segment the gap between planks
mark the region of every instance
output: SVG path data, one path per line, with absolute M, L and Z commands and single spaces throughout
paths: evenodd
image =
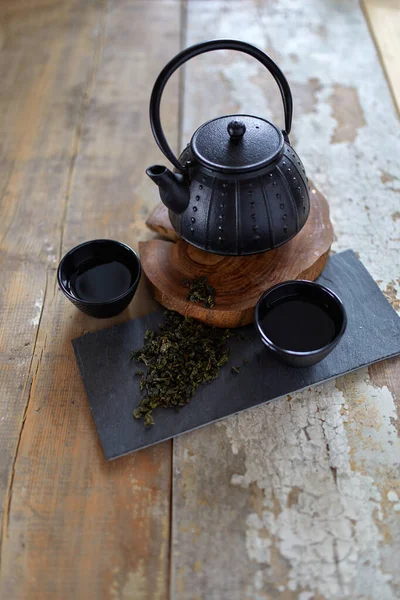
M 24 395 L 29 385 L 29 390 L 27 394 L 27 400 L 24 409 L 13 462 L 11 468 L 11 472 L 9 478 L 9 483 L 4 504 L 4 509 L 2 526 L 0 530 L 0 575 L 1 573 L 2 548 L 3 540 L 6 538 L 9 524 L 13 485 L 15 473 L 15 468 L 17 460 L 28 409 L 29 403 L 34 386 L 40 367 L 44 351 L 46 345 L 47 333 L 37 362 L 34 370 L 32 367 L 35 359 L 40 326 L 42 320 L 48 288 L 48 267 L 46 270 L 46 280 L 39 320 L 34 339 L 32 354 L 23 390 Z M 31 371 L 34 371 L 33 376 Z
M 174 440 L 173 437 L 170 442 L 171 455 L 170 466 L 170 487 L 169 510 L 169 529 L 168 552 L 168 583 L 167 585 L 169 600 L 173 600 L 172 594 L 173 590 L 173 525 L 174 521 L 173 517 L 174 497 Z M 178 95 L 179 93 L 178 108 L 177 147 L 178 157 L 183 146 L 183 134 L 185 83 L 185 65 L 179 69 Z M 181 51 L 187 46 L 188 5 L 189 0 L 180 0 L 180 27 L 179 50 Z

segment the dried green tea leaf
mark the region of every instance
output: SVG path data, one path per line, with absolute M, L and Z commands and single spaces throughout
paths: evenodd
M 232 373 L 236 374 L 240 374 L 240 367 L 234 366 L 231 369 Z
M 206 325 L 190 317 L 184 317 L 177 313 L 166 310 L 164 323 L 160 325 L 158 331 L 146 331 L 143 349 L 131 352 L 131 357 L 135 362 L 144 364 L 147 368 L 147 372 L 140 375 L 140 389 L 145 394 L 139 406 L 132 412 L 135 418 L 143 418 L 146 427 L 153 425 L 154 421 L 152 415 L 154 409 L 158 407 L 174 407 L 177 411 L 180 406 L 187 404 L 199 386 L 215 379 L 218 375 L 222 366 L 228 362 L 229 348 L 226 341 L 234 334 L 228 329 L 221 329 Z
M 207 277 L 203 276 L 198 279 L 184 279 L 183 285 L 189 288 L 188 294 L 186 296 L 186 300 L 197 303 L 202 303 L 205 308 L 212 308 L 215 304 L 215 297 L 216 293 L 215 288 L 211 286 L 208 282 Z

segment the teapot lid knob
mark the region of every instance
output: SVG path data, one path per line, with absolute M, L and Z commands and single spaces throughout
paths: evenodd
M 243 137 L 243 136 L 246 131 L 246 126 L 243 121 L 238 120 L 234 119 L 234 120 L 230 121 L 227 126 L 227 130 L 230 136 L 233 140 L 237 140 Z

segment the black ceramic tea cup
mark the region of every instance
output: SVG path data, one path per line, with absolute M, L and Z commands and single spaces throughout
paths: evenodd
M 136 252 L 126 245 L 118 241 L 103 239 L 98 239 L 83 243 L 70 250 L 60 262 L 57 273 L 58 283 L 65 296 L 81 311 L 96 318 L 107 318 L 115 316 L 123 311 L 130 303 L 137 289 L 141 275 L 141 264 Z
M 295 280 L 278 284 L 268 290 L 262 295 L 255 308 L 255 322 L 263 342 L 275 358 L 293 367 L 309 367 L 324 359 L 336 346 L 345 332 L 347 321 L 346 313 L 343 304 L 337 295 L 329 289 L 311 281 Z

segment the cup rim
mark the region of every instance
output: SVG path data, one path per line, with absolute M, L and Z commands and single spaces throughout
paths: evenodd
M 312 281 L 306 280 L 289 280 L 276 284 L 264 292 L 257 302 L 255 309 L 255 322 L 260 335 L 264 344 L 270 349 L 284 355 L 296 357 L 310 357 L 315 356 L 323 352 L 332 350 L 344 334 L 347 327 L 347 314 L 342 301 L 330 288 Z M 261 325 L 259 315 L 261 306 L 266 297 L 275 290 L 294 284 L 299 284 L 299 287 L 318 288 L 333 299 L 339 308 L 342 318 L 342 323 L 340 329 L 329 343 L 314 350 L 306 351 L 297 351 L 284 348 L 272 341 L 265 333 Z M 282 295 L 282 299 L 286 296 Z
M 127 297 L 138 285 L 142 272 L 141 262 L 136 251 L 126 244 L 117 240 L 103 238 L 99 238 L 84 242 L 70 249 L 62 258 L 57 269 L 57 280 L 60 287 L 64 294 L 74 303 L 78 302 L 85 306 L 108 306 Z M 64 284 L 61 276 L 65 262 L 71 256 L 78 250 L 86 246 L 105 242 L 121 247 L 128 251 L 131 254 L 135 261 L 137 266 L 137 276 L 126 292 L 107 301 L 91 301 L 85 300 L 71 294 Z

